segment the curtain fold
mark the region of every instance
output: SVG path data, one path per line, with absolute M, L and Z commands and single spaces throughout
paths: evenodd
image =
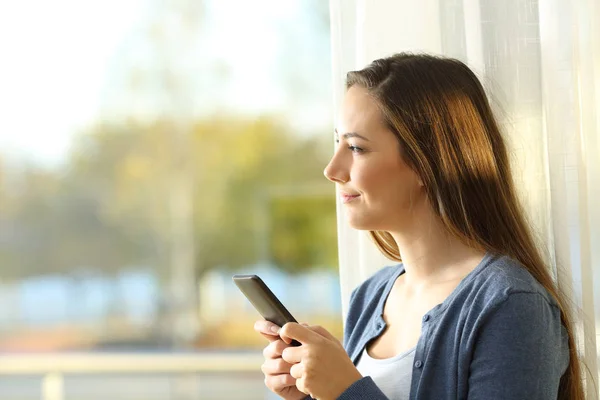
M 516 185 L 533 230 L 551 265 L 559 286 L 568 293 L 579 310 L 577 317 L 578 339 L 586 363 L 598 382 L 598 350 L 595 342 L 600 339 L 600 88 L 600 5 L 595 0 L 576 0 L 568 2 L 560 0 L 507 0 L 500 2 L 492 0 L 426 0 L 418 2 L 407 0 L 330 0 L 335 111 L 339 109 L 344 90 L 343 85 L 346 71 L 362 68 L 374 59 L 402 51 L 421 51 L 455 57 L 465 62 L 478 74 L 489 95 L 508 142 Z M 344 315 L 351 290 L 379 268 L 393 263 L 381 256 L 366 234 L 348 227 L 338 198 L 338 222 L 342 299 Z M 587 385 L 588 397 L 593 398 L 593 385 Z

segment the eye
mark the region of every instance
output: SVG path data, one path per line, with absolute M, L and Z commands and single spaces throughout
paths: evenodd
M 355 153 L 359 154 L 364 152 L 364 149 L 351 145 L 347 147 L 354 153 Z
M 350 144 L 347 148 L 352 151 L 352 152 L 357 154 L 364 153 L 365 151 L 365 150 L 359 147 L 351 145 Z M 340 141 L 338 137 L 335 137 L 335 143 L 339 145 Z

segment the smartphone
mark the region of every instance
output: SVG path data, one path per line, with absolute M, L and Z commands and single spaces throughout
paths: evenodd
M 264 319 L 269 321 L 281 327 L 289 322 L 297 322 L 296 320 L 284 306 L 271 290 L 266 285 L 261 278 L 256 275 L 234 275 L 232 279 L 237 286 Z M 293 340 L 291 344 L 294 346 L 300 346 L 299 342 Z

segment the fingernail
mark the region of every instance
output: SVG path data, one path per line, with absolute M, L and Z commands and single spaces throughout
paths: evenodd
M 281 328 L 275 325 L 274 325 L 270 327 L 271 331 L 277 334 L 279 334 L 280 329 Z

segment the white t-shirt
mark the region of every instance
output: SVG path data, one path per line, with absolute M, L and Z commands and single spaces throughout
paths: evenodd
M 368 355 L 366 345 L 357 364 L 357 368 L 362 376 L 370 376 L 383 393 L 391 400 L 408 400 L 410 395 L 411 382 L 415 352 L 416 347 L 406 351 L 391 358 L 383 359 L 375 359 Z

